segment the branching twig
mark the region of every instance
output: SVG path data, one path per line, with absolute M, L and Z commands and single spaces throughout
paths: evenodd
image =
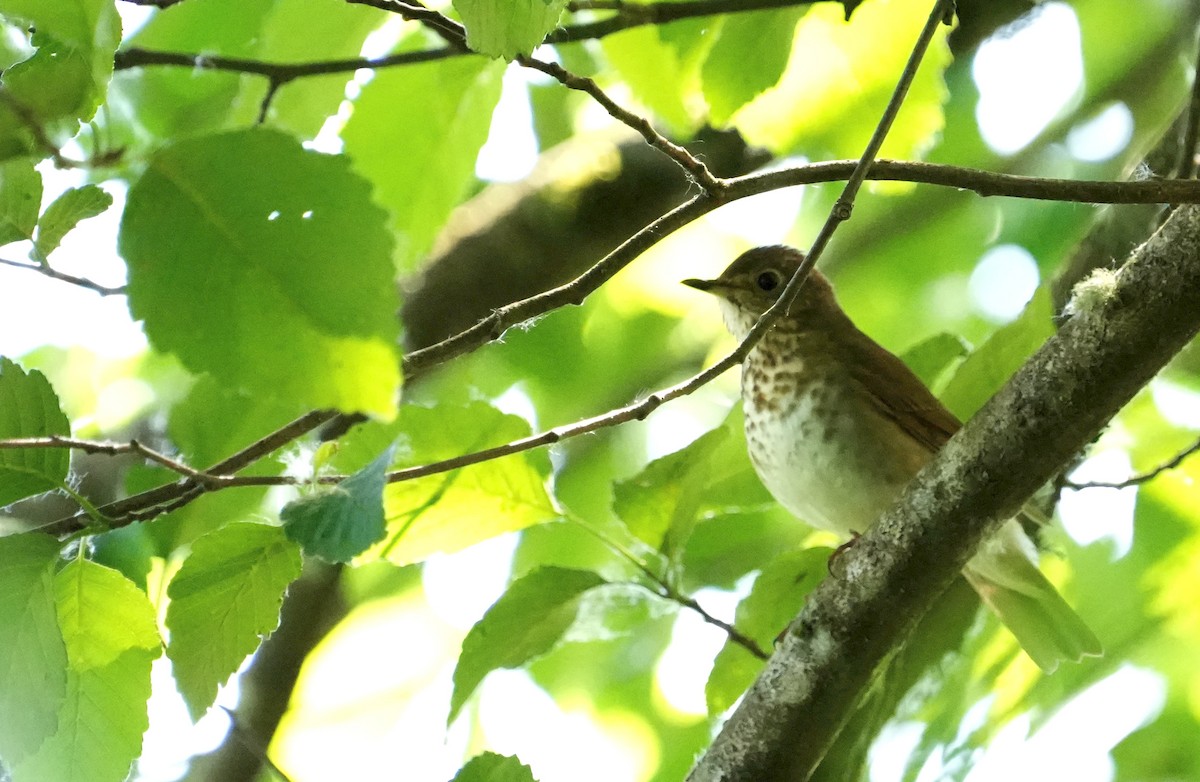
M 1081 490 L 1095 488 L 1121 489 L 1144 484 L 1156 478 L 1164 472 L 1178 467 L 1190 456 L 1200 451 L 1200 439 L 1190 446 L 1177 454 L 1167 461 L 1144 473 L 1138 474 L 1124 480 L 1115 482 L 1095 481 L 1077 482 L 1066 480 L 1062 484 L 1066 489 Z
M 66 449 L 77 450 L 90 454 L 99 454 L 113 456 L 125 454 L 135 454 L 206 486 L 220 486 L 224 481 L 232 480 L 230 476 L 213 475 L 193 468 L 180 461 L 147 446 L 135 439 L 125 442 L 97 441 L 52 435 L 43 437 L 0 439 L 0 450 L 15 450 Z
M 126 286 L 112 287 L 105 286 L 88 279 L 60 272 L 47 265 L 27 263 L 0 258 L 0 264 L 41 274 L 50 278 L 69 283 L 95 292 L 103 296 L 122 295 L 126 293 Z
M 679 593 L 663 585 L 665 590 L 662 596 L 696 612 L 705 622 L 724 631 L 730 639 L 761 660 L 769 660 L 770 654 L 761 648 L 755 640 L 745 635 L 738 630 L 733 625 L 711 615 L 694 598 Z
M 726 187 L 725 181 L 714 176 L 704 163 L 682 147 L 673 143 L 657 132 L 648 120 L 620 106 L 599 87 L 593 79 L 573 74 L 555 63 L 521 55 L 516 61 L 521 65 L 547 74 L 568 88 L 586 93 L 604 108 L 611 116 L 639 133 L 650 146 L 664 153 L 691 175 L 707 194 L 719 200 Z

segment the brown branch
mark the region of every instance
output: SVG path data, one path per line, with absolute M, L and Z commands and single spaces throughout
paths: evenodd
M 552 77 L 568 88 L 583 92 L 591 97 L 604 108 L 611 116 L 639 133 L 650 146 L 662 152 L 692 176 L 705 192 L 719 201 L 726 185 L 725 181 L 714 176 L 705 164 L 681 146 L 675 144 L 657 132 L 648 120 L 620 106 L 598 86 L 594 80 L 573 74 L 558 64 L 526 56 L 520 56 L 515 59 L 522 66 L 536 70 Z
M 65 449 L 78 450 L 91 454 L 99 454 L 113 456 L 124 454 L 140 455 L 147 460 L 158 464 L 185 477 L 191 478 L 202 484 L 218 485 L 229 478 L 209 474 L 195 469 L 182 462 L 153 449 L 135 439 L 124 442 L 100 441 L 72 438 L 53 435 L 44 437 L 0 439 L 0 450 L 49 449 Z
M 75 276 L 58 271 L 47 265 L 23 262 L 0 258 L 0 264 L 41 274 L 47 277 L 72 284 L 96 292 L 102 296 L 123 295 L 127 292 L 125 286 L 113 287 L 104 286 L 89 279 Z
M 1095 488 L 1121 489 L 1144 484 L 1156 478 L 1164 472 L 1177 468 L 1190 456 L 1200 451 L 1200 439 L 1190 446 L 1177 454 L 1170 459 L 1147 472 L 1135 475 L 1122 481 L 1112 482 L 1097 481 L 1077 482 L 1066 480 L 1062 482 L 1063 487 L 1075 490 L 1081 490 Z

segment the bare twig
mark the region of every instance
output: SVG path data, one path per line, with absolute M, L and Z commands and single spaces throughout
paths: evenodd
M 105 286 L 88 279 L 60 272 L 47 265 L 32 263 L 27 263 L 0 258 L 0 264 L 41 274 L 50 278 L 69 283 L 95 292 L 103 296 L 118 295 L 123 295 L 127 292 L 125 286 L 113 287 Z
M 1124 480 L 1113 482 L 1097 481 L 1077 482 L 1066 480 L 1061 484 L 1066 488 L 1077 490 L 1096 488 L 1121 489 L 1144 484 L 1156 478 L 1164 472 L 1178 467 L 1190 456 L 1200 451 L 1200 439 L 1190 446 L 1177 454 L 1167 461 L 1144 473 L 1138 474 Z
M 568 88 L 586 93 L 604 108 L 611 116 L 639 133 L 650 146 L 662 152 L 687 171 L 710 196 L 719 200 L 726 187 L 725 181 L 714 176 L 705 164 L 682 147 L 673 143 L 657 132 L 648 120 L 620 106 L 598 86 L 594 80 L 571 73 L 558 64 L 520 55 L 516 60 L 521 65 L 547 74 Z

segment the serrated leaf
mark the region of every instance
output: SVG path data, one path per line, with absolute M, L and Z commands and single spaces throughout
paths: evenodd
M 712 122 L 722 126 L 736 110 L 765 90 L 778 82 L 788 62 L 797 21 L 803 13 L 801 9 L 789 8 L 763 12 L 732 15 L 725 19 L 716 42 L 707 57 L 701 70 L 704 95 L 708 103 Z
M 4 70 L 3 84 L 10 97 L 23 108 L 25 116 L 19 116 L 8 100 L 0 105 L 0 158 L 21 154 L 37 148 L 28 130 L 29 116 L 39 124 L 41 132 L 55 145 L 64 142 L 77 131 L 79 122 L 89 120 L 103 99 L 113 71 L 114 54 L 121 37 L 120 19 L 111 0 L 75 0 L 69 3 L 48 3 L 43 0 L 3 0 L 0 11 L 10 22 L 19 20 L 37 32 L 32 38 L 34 54 Z
M 347 562 L 383 538 L 385 531 L 383 499 L 386 470 L 392 459 L 393 449 L 389 447 L 366 467 L 349 477 L 333 489 L 299 499 L 288 504 L 279 512 L 287 537 L 301 545 L 305 552 L 333 562 Z
M 468 761 L 453 778 L 452 782 L 536 782 L 530 768 L 515 757 L 489 752 L 484 752 Z
M 513 582 L 507 590 L 467 634 L 453 677 L 454 685 L 448 722 L 452 722 L 465 702 L 488 673 L 501 668 L 516 668 L 550 651 L 575 622 L 583 596 L 590 590 L 608 583 L 594 572 L 556 567 L 544 567 L 533 571 Z
M 624 30 L 621 34 L 603 38 L 600 43 L 606 57 L 639 102 L 650 108 L 674 136 L 686 136 L 695 130 L 702 120 L 702 113 L 695 110 L 700 92 L 700 65 L 707 48 L 693 47 L 683 52 L 663 39 L 653 25 Z
M 58 620 L 67 648 L 69 663 L 73 669 L 82 670 L 104 666 L 129 649 L 158 650 L 162 644 L 157 628 L 155 611 L 145 594 L 119 572 L 90 561 L 75 559 L 55 576 L 56 599 Z
M 938 381 L 955 362 L 967 355 L 969 348 L 959 336 L 943 332 L 932 336 L 907 350 L 901 357 L 904 362 L 922 381 L 929 388 L 936 389 Z
M 171 635 L 167 651 L 173 665 L 176 681 L 194 719 L 200 717 L 214 701 L 218 686 L 233 674 L 251 652 L 278 626 L 281 602 L 288 585 L 300 575 L 301 561 L 299 549 L 279 527 L 238 521 L 195 540 L 190 555 L 168 586 L 170 601 L 166 623 Z
M 58 399 L 45 376 L 35 369 L 26 374 L 18 365 L 6 358 L 0 357 L 0 439 L 42 437 L 53 435 L 70 436 L 70 424 L 59 407 Z M 0 507 L 20 499 L 59 487 L 66 481 L 71 456 L 67 449 L 46 448 L 42 449 L 0 449 Z
M 635 535 L 650 545 L 669 552 L 678 551 L 683 547 L 695 526 L 702 493 L 709 480 L 712 457 L 729 436 L 726 427 L 719 427 L 702 436 L 684 448 L 653 461 L 634 477 L 613 484 L 613 509 Z
M 158 652 L 134 647 L 101 666 L 80 671 L 72 669 L 67 675 L 67 696 L 60 714 L 60 730 L 43 743 L 35 754 L 17 764 L 12 770 L 12 782 L 121 782 L 128 777 L 131 764 L 141 751 L 142 737 L 149 724 L 146 705 L 150 695 L 150 670 Z
M 0 755 L 6 763 L 16 763 L 34 751 L 57 727 L 58 715 L 66 693 L 67 652 L 56 620 L 53 569 L 59 554 L 60 543 L 50 536 L 32 533 L 0 537 L 0 625 L 3 629 L 3 641 L 0 645 Z
M 544 454 L 523 452 L 439 474 L 388 484 L 383 495 L 388 531 L 384 542 L 373 551 L 398 565 L 425 560 L 430 554 L 454 552 L 494 536 L 560 518 L 544 484 L 548 466 Z M 396 421 L 388 425 L 360 426 L 345 439 L 334 462 L 342 469 L 353 469 L 388 444 L 396 442 L 397 458 L 392 466 L 397 469 L 447 459 L 528 436 L 529 424 L 517 416 L 505 415 L 482 401 L 463 405 L 446 405 L 430 408 L 413 405 L 402 406 Z
M 31 239 L 37 223 L 43 189 L 41 176 L 30 159 L 17 159 L 0 164 L 0 245 Z
M 400 270 L 412 271 L 416 262 L 425 257 L 453 208 L 466 196 L 475 178 L 475 161 L 490 129 L 492 111 L 499 100 L 504 64 L 474 57 L 448 59 L 396 69 L 382 69 L 365 85 L 342 132 L 346 155 L 351 158 L 357 171 L 373 183 L 377 200 L 391 212 L 390 225 L 398 239 L 395 261 Z M 401 41 L 398 52 L 426 46 L 426 38 L 418 33 Z
M 52 779 L 58 782 L 120 782 L 128 776 L 130 766 L 141 750 L 142 736 L 148 726 L 147 702 L 150 692 L 150 668 L 162 650 L 153 607 L 143 592 L 116 571 L 86 560 L 74 560 L 55 576 L 57 609 L 70 667 L 67 678 L 67 695 L 59 715 L 58 729 L 34 754 L 13 768 L 14 782 Z
M 848 158 L 860 156 L 893 90 L 930 8 L 925 0 L 863 0 L 847 23 L 842 4 L 814 3 L 796 26 L 790 60 L 779 83 L 736 112 L 733 124 L 751 144 L 765 147 L 780 156 L 798 151 L 815 156 Z M 928 148 L 944 124 L 942 106 L 948 95 L 942 74 L 951 61 L 947 26 L 939 27 L 880 155 L 887 157 L 912 159 Z
M 1021 314 L 1016 320 L 999 328 L 977 349 L 964 360 L 951 378 L 941 396 L 946 407 L 963 421 L 969 419 L 1053 333 L 1053 306 L 1048 287 L 1043 285 L 1036 292 Z
M 565 0 L 454 0 L 454 6 L 461 16 L 467 31 L 467 44 L 470 49 L 490 57 L 502 57 L 510 60 L 519 55 L 529 55 L 556 26 L 566 4 Z
M 129 265 L 129 304 L 134 316 L 145 320 L 145 331 L 156 347 L 175 354 L 190 370 L 210 373 L 224 383 L 289 400 L 307 407 L 361 411 L 389 418 L 394 413 L 399 382 L 397 300 L 384 213 L 371 202 L 370 185 L 349 170 L 345 159 L 304 150 L 296 140 L 275 131 L 251 130 L 189 138 L 158 152 L 130 191 L 120 230 L 120 250 Z
M 38 221 L 37 234 L 34 240 L 34 250 L 38 258 L 44 261 L 60 244 L 64 236 L 82 220 L 102 214 L 112 203 L 112 197 L 107 192 L 95 185 L 88 184 L 81 187 L 68 189 L 46 208 Z
M 759 648 L 769 651 L 778 636 L 799 612 L 807 596 L 826 575 L 832 549 L 821 547 L 782 553 L 764 567 L 747 597 L 739 603 L 735 616 L 735 625 L 740 632 L 757 642 Z M 728 639 L 717 656 L 706 686 L 706 697 L 709 713 L 714 715 L 725 711 L 737 700 L 758 674 L 764 663 L 745 648 Z

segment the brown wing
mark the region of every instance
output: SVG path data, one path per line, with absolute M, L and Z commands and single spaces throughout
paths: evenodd
M 865 388 L 881 413 L 898 424 L 905 432 L 934 453 L 962 426 L 957 418 L 935 397 L 915 374 L 899 358 L 854 327 L 843 345 L 854 379 Z

